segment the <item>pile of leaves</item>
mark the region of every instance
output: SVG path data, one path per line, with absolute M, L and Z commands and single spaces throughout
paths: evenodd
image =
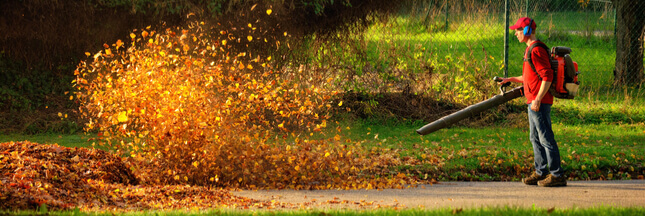
M 56 145 L 44 145 L 25 141 L 19 142 L 0 143 L 0 209 L 10 210 L 29 209 L 35 209 L 43 205 L 53 210 L 76 208 L 84 210 L 125 210 L 199 208 L 228 207 L 238 208 L 259 207 L 285 207 L 280 203 L 263 202 L 242 197 L 233 196 L 227 190 L 183 185 L 167 185 L 163 186 L 141 185 L 136 177 L 121 158 L 102 150 L 81 148 L 69 148 Z

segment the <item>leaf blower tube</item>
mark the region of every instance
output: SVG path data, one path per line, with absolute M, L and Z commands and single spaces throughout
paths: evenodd
M 420 128 L 416 132 L 421 135 L 426 135 L 428 134 L 449 126 L 462 120 L 480 113 L 491 108 L 498 106 L 519 97 L 523 96 L 523 86 L 517 87 L 507 92 L 503 89 L 511 83 L 506 83 L 500 87 L 501 94 L 495 96 L 491 98 L 473 105 L 467 107 L 461 110 L 451 114 L 443 117 Z M 498 82 L 502 79 L 496 76 L 493 80 Z

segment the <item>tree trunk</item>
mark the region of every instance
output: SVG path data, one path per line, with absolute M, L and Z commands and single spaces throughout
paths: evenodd
M 643 56 L 643 50 L 645 26 L 645 2 L 628 0 L 614 0 L 617 15 L 616 54 L 616 59 L 614 75 L 614 85 L 638 85 L 642 84 L 644 80 Z

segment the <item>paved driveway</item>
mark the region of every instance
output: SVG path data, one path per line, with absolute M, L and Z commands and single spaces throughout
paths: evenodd
M 549 188 L 525 185 L 519 182 L 443 182 L 432 185 L 420 185 L 415 188 L 403 189 L 367 190 L 267 190 L 251 191 L 247 190 L 232 192 L 236 195 L 262 200 L 289 203 L 308 208 L 334 209 L 377 208 L 381 207 L 412 208 L 424 208 L 428 209 L 443 208 L 502 207 L 508 206 L 515 207 L 562 208 L 608 206 L 645 206 L 645 180 L 623 180 L 619 181 L 569 181 L 567 187 Z

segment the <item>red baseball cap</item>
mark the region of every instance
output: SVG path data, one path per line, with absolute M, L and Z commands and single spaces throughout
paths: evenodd
M 531 25 L 530 28 L 534 30 L 535 30 L 536 26 L 536 24 L 531 18 L 527 17 L 523 17 L 518 19 L 515 25 L 509 27 L 509 29 L 510 29 L 514 30 L 523 28 L 527 26 Z

